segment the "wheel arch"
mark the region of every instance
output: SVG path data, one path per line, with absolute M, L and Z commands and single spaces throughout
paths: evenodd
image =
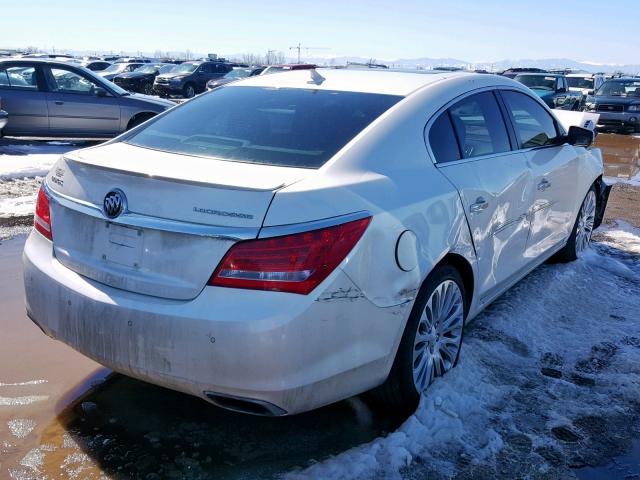
M 467 258 L 457 253 L 449 252 L 438 262 L 423 280 L 421 287 L 425 284 L 433 272 L 442 266 L 447 265 L 451 266 L 457 270 L 463 281 L 463 285 L 465 292 L 465 307 L 468 314 L 473 297 L 475 285 L 474 273 L 473 268 Z
M 594 221 L 594 229 L 598 228 L 602 223 L 608 199 L 612 186 L 605 183 L 601 174 L 594 182 L 593 185 L 596 195 L 596 215 Z
M 157 112 L 145 111 L 141 112 L 138 112 L 131 116 L 128 121 L 126 126 L 126 130 L 130 130 L 132 128 L 157 115 Z

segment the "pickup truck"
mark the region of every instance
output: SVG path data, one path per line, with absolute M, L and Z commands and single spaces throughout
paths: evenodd
M 516 76 L 514 79 L 528 87 L 546 103 L 550 108 L 575 111 L 579 110 L 583 100 L 583 93 L 569 90 L 566 76 L 561 74 L 535 73 L 524 73 Z

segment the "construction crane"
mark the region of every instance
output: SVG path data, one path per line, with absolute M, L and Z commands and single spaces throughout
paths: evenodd
M 301 50 L 305 50 L 308 54 L 309 50 L 328 50 L 328 48 L 324 47 L 310 47 L 304 46 L 299 42 L 298 44 L 289 48 L 289 50 L 297 50 L 297 63 L 301 63 Z

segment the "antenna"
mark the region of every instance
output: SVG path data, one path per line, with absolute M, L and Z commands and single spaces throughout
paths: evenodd
M 329 48 L 323 47 L 311 47 L 303 46 L 299 41 L 298 44 L 289 48 L 289 50 L 297 50 L 297 63 L 301 63 L 301 50 L 304 50 L 303 49 L 308 53 L 309 50 L 329 50 Z

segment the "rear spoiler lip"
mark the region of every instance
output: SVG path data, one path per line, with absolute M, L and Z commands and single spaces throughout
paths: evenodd
M 110 172 L 125 174 L 127 175 L 177 183 L 185 185 L 201 186 L 206 187 L 229 190 L 249 191 L 258 192 L 274 192 L 283 188 L 288 185 L 284 183 L 278 185 L 274 187 L 266 188 L 259 188 L 245 187 L 204 182 L 161 176 L 157 176 L 135 171 L 119 169 L 85 161 L 80 157 L 76 156 L 72 157 L 67 155 L 63 155 L 64 160 L 68 162 L 72 162 L 90 166 L 94 168 Z

